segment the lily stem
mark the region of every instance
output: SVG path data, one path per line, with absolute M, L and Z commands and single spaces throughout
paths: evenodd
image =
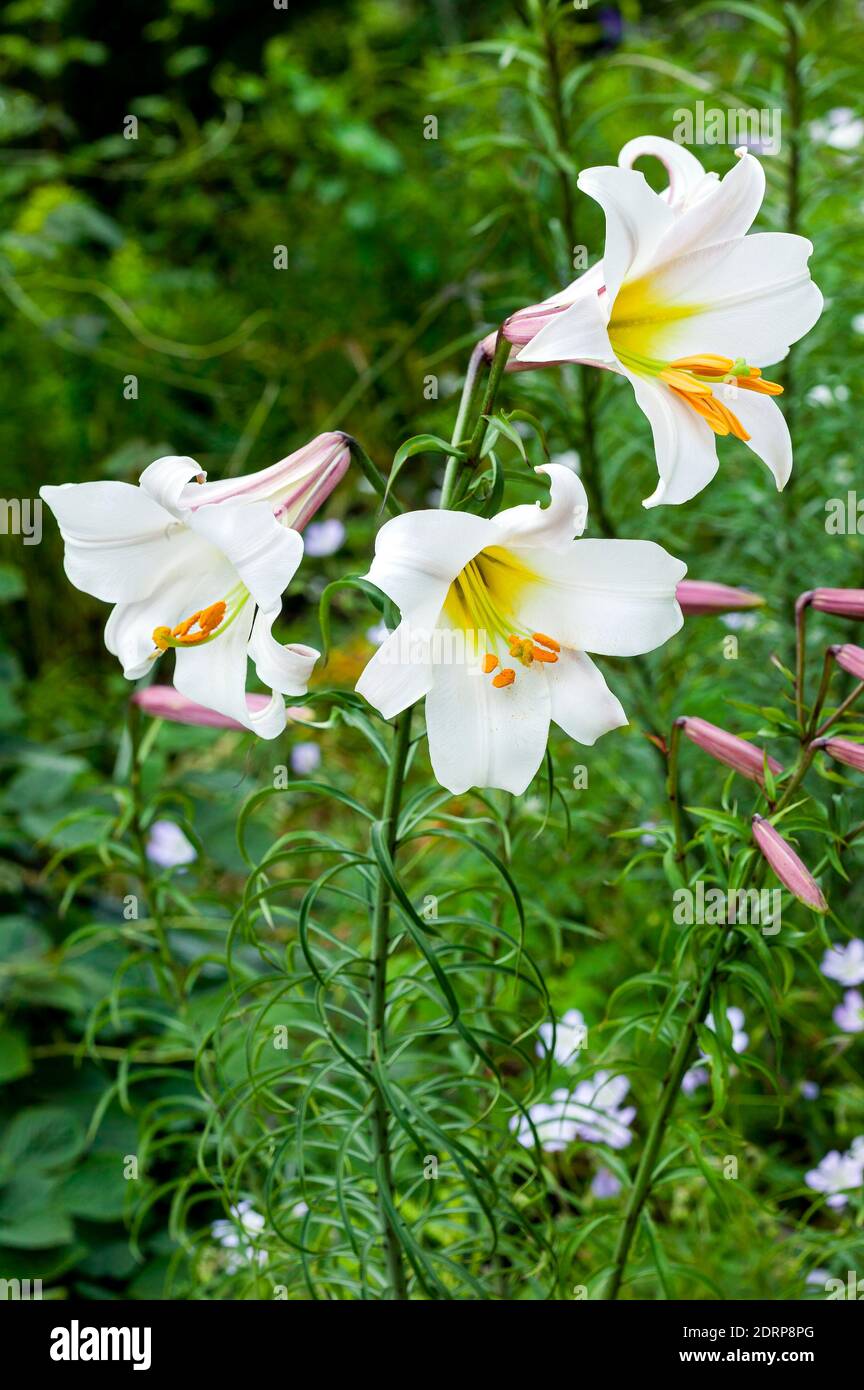
M 139 862 L 138 874 L 149 914 L 153 923 L 157 954 L 153 961 L 155 974 L 163 995 L 170 1004 L 184 1008 L 184 989 L 180 970 L 172 955 L 158 892 L 150 866 L 143 823 L 143 805 L 141 775 L 143 759 L 139 708 L 130 701 L 128 719 L 131 754 L 129 769 L 129 782 L 132 804 L 131 830 Z
M 728 927 L 720 928 L 703 972 L 700 984 L 664 1078 L 659 1102 L 646 1141 L 629 1196 L 605 1294 L 607 1300 L 616 1300 L 623 1280 L 633 1239 L 644 1208 L 652 1189 L 655 1167 L 663 1142 L 667 1125 L 680 1094 L 681 1084 L 690 1063 L 696 1040 L 698 1027 L 708 1012 L 714 979 L 725 953 L 729 936 Z M 809 768 L 813 755 L 809 748 L 802 748 L 789 781 L 775 808 L 775 814 L 787 804 Z M 732 955 L 740 948 L 744 938 L 732 936 Z
M 395 1206 L 389 1134 L 389 1119 L 384 1091 L 376 1084 L 372 1107 L 372 1124 L 380 1214 L 383 1228 L 386 1262 L 393 1299 L 406 1300 L 408 1296 L 401 1241 L 394 1214 Z M 371 982 L 367 1042 L 370 1067 L 373 1072 L 386 1064 L 386 995 L 390 924 L 391 890 L 383 872 L 379 867 L 372 917 Z M 393 859 L 398 843 L 398 820 L 410 741 L 411 707 L 395 718 L 393 726 L 393 744 L 383 799 L 381 826 L 388 854 Z
M 450 460 L 445 477 L 441 500 L 441 508 L 452 508 L 457 505 L 463 496 L 469 478 L 479 461 L 488 425 L 488 417 L 493 410 L 499 387 L 504 374 L 511 349 L 509 341 L 499 332 L 480 408 L 463 456 Z M 469 374 L 466 383 L 469 406 L 465 406 L 466 392 L 463 392 L 463 403 L 460 407 L 460 418 L 464 409 L 467 416 L 471 400 L 475 394 L 472 373 L 476 373 L 479 363 L 475 350 L 469 365 Z

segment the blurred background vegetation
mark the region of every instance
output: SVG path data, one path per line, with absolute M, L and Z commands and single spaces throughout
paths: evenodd
M 4 498 L 36 498 L 40 484 L 136 476 L 160 453 L 192 454 L 214 478 L 268 465 L 325 428 L 350 430 L 384 471 L 404 438 L 426 431 L 449 438 L 471 346 L 509 313 L 568 284 L 577 245 L 593 264 L 604 246 L 600 211 L 574 188 L 580 168 L 611 161 L 632 135 L 672 135 L 676 111 L 705 105 L 780 110 L 783 148 L 765 159 L 769 191 L 758 229 L 797 230 L 814 240 L 813 275 L 826 297 L 826 314 L 782 370 L 797 462 L 783 499 L 745 446 L 724 439 L 717 480 L 688 507 L 641 511 L 656 476 L 649 429 L 623 383 L 566 369 L 508 377 L 502 404 L 530 409 L 544 422 L 552 454 L 578 462 L 592 498 L 589 532 L 652 537 L 688 562 L 691 575 L 755 588 L 767 604 L 735 629 L 739 654 L 729 660 L 728 627 L 704 617 L 635 672 L 605 664 L 633 723 L 589 752 L 553 739 L 558 784 L 572 824 L 545 812 L 543 788 L 505 814 L 529 916 L 529 948 L 542 965 L 556 1010 L 578 1007 L 599 1030 L 614 988 L 655 964 L 669 918 L 669 889 L 650 855 L 622 879 L 633 843 L 610 835 L 664 820 L 662 766 L 645 734 L 684 712 L 755 733 L 760 717 L 739 708 L 778 703 L 773 651 L 790 663 L 794 595 L 814 585 L 864 584 L 860 538 L 826 534 L 825 503 L 857 486 L 864 289 L 861 230 L 861 17 L 853 0 L 793 5 L 639 3 L 555 5 L 542 0 L 354 0 L 274 6 L 195 0 L 110 5 L 101 0 L 20 0 L 5 7 L 0 45 L 0 442 Z M 105 610 L 65 582 L 59 536 L 46 510 L 42 545 L 2 539 L 0 891 L 3 895 L 0 1019 L 0 1275 L 42 1277 L 57 1296 L 160 1297 L 169 1286 L 188 1296 L 256 1296 L 255 1269 L 240 1274 L 199 1235 L 226 1209 L 206 1188 L 208 1114 L 192 1063 L 229 990 L 218 949 L 246 874 L 233 834 L 238 806 L 300 742 L 318 744 L 329 779 L 374 803 L 378 774 L 356 729 L 290 732 L 278 754 L 238 736 L 164 725 L 149 748 L 143 788 L 119 793 L 130 766 L 126 684 L 101 642 Z M 778 1089 L 754 1068 L 739 1076 L 731 1109 L 702 1131 L 710 1153 L 746 1152 L 749 1177 L 721 1202 L 699 1163 L 683 1160 L 659 1206 L 670 1263 L 646 1266 L 641 1296 L 799 1298 L 812 1264 L 853 1267 L 854 1235 L 837 1242 L 833 1216 L 810 1218 L 801 1174 L 864 1128 L 864 1094 L 831 1021 L 832 992 L 814 969 L 797 974 L 777 1001 L 786 1045 L 782 1055 L 752 999 L 748 1030 Z M 153 982 L 135 943 L 116 930 L 124 897 L 149 870 L 123 838 L 159 813 L 181 824 L 198 852 L 193 865 L 148 884 L 169 924 L 186 986 L 182 1026 L 147 996 Z M 607 1258 L 593 1223 L 586 1145 L 552 1159 L 546 1215 L 560 1236 L 560 1274 L 500 1286 L 505 1296 L 565 1296 Z M 316 601 L 329 579 L 366 570 L 377 521 L 374 496 L 355 477 L 328 504 L 347 532 L 337 553 L 308 561 L 282 615 L 283 634 L 317 643 Z M 606 1030 L 643 1110 L 651 1104 L 662 1048 L 641 1021 L 652 1001 L 627 996 Z M 336 603 L 334 656 L 317 684 L 350 688 L 372 649 L 375 611 L 354 594 Z M 434 500 L 443 460 L 421 455 L 401 474 L 400 493 L 415 506 Z M 290 794 L 254 827 L 256 853 L 300 816 L 303 798 Z M 445 872 L 481 884 L 476 858 L 440 847 L 425 870 L 429 883 Z M 717 801 L 717 771 L 688 759 L 689 800 Z M 147 1176 L 132 1202 L 119 1174 L 123 1156 L 148 1152 Z M 326 831 L 351 833 L 349 813 L 318 803 L 309 814 Z M 694 151 L 720 174 L 731 165 L 732 148 L 708 145 Z M 814 618 L 814 640 L 844 641 L 843 623 Z M 852 929 L 863 905 L 851 874 L 842 919 Z M 229 1186 L 237 1198 L 260 1183 L 249 1166 Z M 589 789 L 573 789 L 573 767 L 590 765 Z M 818 1102 L 801 1099 L 804 1078 L 821 1085 Z M 114 994 L 119 967 L 137 1003 Z

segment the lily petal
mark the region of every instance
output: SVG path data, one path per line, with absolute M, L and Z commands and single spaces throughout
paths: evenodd
M 270 611 L 258 608 L 253 625 L 248 649 L 260 681 L 272 690 L 291 696 L 304 695 L 314 667 L 321 654 L 313 648 L 302 644 L 280 644 L 272 635 L 272 624 L 279 614 L 281 605 Z
M 427 694 L 433 682 L 433 672 L 431 662 L 423 657 L 418 633 L 413 631 L 409 622 L 403 622 L 380 645 L 360 676 L 355 688 L 385 719 L 391 719 Z
M 227 630 L 210 644 L 191 649 L 179 648 L 176 652 L 174 684 L 182 695 L 232 718 L 265 739 L 274 738 L 284 729 L 287 719 L 283 697 L 275 693 L 267 706 L 262 711 L 249 708 L 246 695 L 247 653 L 254 610 L 250 602 Z
M 575 741 L 588 746 L 593 745 L 599 737 L 615 728 L 628 725 L 627 717 L 618 699 L 609 689 L 601 672 L 585 653 L 562 650 L 557 663 L 548 667 L 546 673 L 551 695 L 551 720 Z
M 279 611 L 281 596 L 296 572 L 303 556 L 303 540 L 297 532 L 283 526 L 275 519 L 271 505 L 266 502 L 228 502 L 203 507 L 187 513 L 186 518 L 191 531 L 205 539 L 229 559 L 243 583 L 261 608 Z
M 618 157 L 619 166 L 626 169 L 632 169 L 634 162 L 641 157 L 654 157 L 662 163 L 668 175 L 669 185 L 661 196 L 672 207 L 677 209 L 710 181 L 709 187 L 717 184 L 716 176 L 707 175 L 700 161 L 691 151 L 676 142 L 661 137 L 645 136 L 632 139 L 623 146 Z
M 792 470 L 793 462 L 791 438 L 787 423 L 782 411 L 774 398 L 743 390 L 739 392 L 729 406 L 750 436 L 747 446 L 768 466 L 774 477 L 778 491 L 784 489 Z
M 164 456 L 152 462 L 139 477 L 139 487 L 162 507 L 178 519 L 185 518 L 186 508 L 181 502 L 181 495 L 188 482 L 197 477 L 206 478 L 206 473 L 195 460 L 187 456 Z
M 112 609 L 105 627 L 104 638 L 107 649 L 120 660 L 126 679 L 137 680 L 151 669 L 154 650 L 153 630 L 161 626 L 173 628 L 192 613 L 217 601 L 237 585 L 237 574 L 223 556 L 200 537 L 184 531 L 172 537 L 168 561 L 164 562 L 158 576 L 158 587 L 144 599 L 129 603 L 119 603 Z M 251 621 L 251 603 L 246 630 Z
M 790 346 L 809 331 L 820 316 L 824 299 L 811 278 L 807 263 L 814 247 L 806 238 L 784 233 L 763 233 L 713 244 L 656 265 L 645 280 L 646 320 L 652 313 L 651 304 L 658 306 L 654 323 L 640 323 L 637 331 L 641 340 L 650 335 L 651 354 L 673 361 L 707 351 L 734 359 L 742 356 L 752 367 L 776 363 L 785 357 Z M 624 328 L 625 339 L 631 337 L 634 330 Z
M 98 481 L 40 488 L 40 495 L 56 516 L 65 545 L 64 566 L 68 578 L 74 586 L 100 600 L 113 603 L 142 600 L 152 593 L 160 581 L 160 572 L 169 550 L 168 531 L 174 518 L 137 487 L 121 482 Z
M 410 618 L 419 626 L 432 626 L 443 605 L 449 585 L 470 560 L 486 546 L 499 543 L 500 534 L 491 521 L 470 514 L 436 510 L 423 510 L 401 514 L 386 522 L 377 535 L 373 562 L 365 578 L 384 592 L 399 608 L 404 618 Z
M 505 690 L 495 689 L 480 673 L 479 668 L 462 663 L 436 666 L 434 681 L 426 697 L 426 721 L 432 767 L 438 782 L 456 795 L 474 786 L 503 789 L 517 796 L 525 791 L 542 762 L 547 742 L 551 704 L 549 685 L 541 678 L 538 682 L 518 681 Z
M 518 546 L 541 546 L 556 550 L 566 550 L 576 537 L 582 534 L 587 516 L 588 502 L 584 487 L 577 475 L 570 469 L 561 465 L 550 464 L 537 467 L 534 472 L 548 476 L 550 483 L 549 504 L 544 507 L 539 503 L 525 504 L 504 510 L 493 518 L 494 527 L 502 533 L 496 544 Z
M 526 551 L 526 562 L 538 577 L 538 582 L 526 589 L 517 614 L 528 630 L 550 626 L 550 603 L 553 607 L 555 634 L 561 644 L 579 651 L 615 656 L 633 656 L 655 649 L 676 633 L 684 623 L 675 595 L 676 586 L 685 575 L 687 566 L 651 541 L 582 539 L 566 554 Z
M 536 319 L 527 311 L 520 311 L 509 323 L 521 323 L 520 335 L 524 345 L 518 351 L 517 360 L 520 364 L 547 362 L 585 362 L 614 369 L 616 361 L 607 333 L 608 306 L 604 283 L 605 270 L 603 262 L 598 262 L 563 293 L 538 306 Z M 541 313 L 545 308 L 545 318 Z
M 713 244 L 744 237 L 752 225 L 761 207 L 765 191 L 765 175 L 760 161 L 748 153 L 740 154 L 738 161 L 714 187 L 708 195 L 683 212 L 664 238 L 657 254 L 664 260 L 685 255 Z
M 711 481 L 719 468 L 714 432 L 693 410 L 658 381 L 628 373 L 637 402 L 651 424 L 657 465 L 660 480 L 653 494 L 643 502 L 643 507 L 650 508 L 662 503 L 676 505 L 690 500 Z
M 600 204 L 606 214 L 606 245 L 603 258 L 607 303 L 610 307 L 624 279 L 638 277 L 649 266 L 660 243 L 675 221 L 675 212 L 650 188 L 641 172 L 609 166 L 601 166 L 581 171 L 576 185 Z

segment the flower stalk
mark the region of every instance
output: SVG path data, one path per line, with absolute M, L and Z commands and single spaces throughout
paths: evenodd
M 730 935 L 729 927 L 721 927 L 718 931 L 698 988 L 662 1084 L 660 1097 L 630 1192 L 605 1294 L 607 1300 L 616 1301 L 623 1280 L 632 1243 L 645 1206 L 651 1192 L 657 1159 L 662 1147 L 668 1122 L 681 1091 L 681 1085 L 696 1048 L 697 1030 L 709 1011 L 712 988 L 717 971 L 726 954 Z M 785 807 L 808 769 L 814 755 L 810 749 L 802 748 L 792 774 L 775 809 L 775 813 Z M 730 957 L 740 949 L 742 938 L 733 936 Z M 670 741 L 670 762 L 675 734 L 675 726 Z M 751 875 L 759 861 L 755 860 L 750 870 Z M 746 880 L 740 888 L 746 888 Z
M 380 1085 L 376 1084 L 372 1105 L 372 1126 L 380 1213 L 383 1229 L 387 1270 L 393 1299 L 406 1300 L 408 1296 L 401 1241 L 396 1219 L 389 1134 L 389 1118 L 385 1097 Z M 383 870 L 379 865 L 372 921 L 370 1000 L 367 1039 L 369 1065 L 373 1075 L 386 1063 L 386 1008 L 387 966 L 390 937 L 391 890 Z M 410 707 L 394 719 L 392 749 L 385 788 L 380 825 L 388 856 L 395 857 L 398 841 L 398 820 L 410 741 L 411 712 Z

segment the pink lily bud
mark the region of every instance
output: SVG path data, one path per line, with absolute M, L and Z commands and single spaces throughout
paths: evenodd
M 769 821 L 757 814 L 752 819 L 752 830 L 754 841 L 768 864 L 782 884 L 797 898 L 815 911 L 822 913 L 828 911 L 828 905 L 818 884 L 797 854 Z
M 152 717 L 188 725 L 247 731 L 244 726 L 230 717 L 189 700 L 172 686 L 155 684 L 135 692 L 132 696 L 132 702 Z M 246 695 L 247 705 L 253 715 L 269 706 L 272 696 L 261 693 L 252 693 Z M 287 710 L 288 717 L 299 721 L 310 716 L 311 711 L 304 707 L 294 707 Z
M 761 596 L 746 590 L 711 581 L 683 580 L 677 585 L 676 596 L 679 604 L 685 616 L 694 616 L 741 611 L 763 605 L 765 601 Z
M 821 748 L 831 757 L 842 764 L 859 771 L 864 771 L 864 745 L 843 737 L 828 737 L 815 740 L 811 747 Z
M 782 766 L 774 759 L 765 755 L 762 749 L 701 718 L 682 717 L 675 721 L 686 736 L 712 757 L 752 780 L 764 785 L 764 764 L 765 760 L 775 777 L 783 771 Z
M 812 591 L 811 602 L 814 609 L 821 612 L 854 619 L 864 619 L 864 589 L 841 589 L 821 588 Z
M 830 649 L 835 660 L 840 668 L 859 680 L 864 680 L 864 648 L 851 644 L 834 645 Z
M 235 498 L 251 501 L 269 501 L 277 519 L 285 526 L 300 532 L 323 504 L 344 476 L 350 464 L 350 438 L 342 432 L 329 432 L 320 435 L 284 459 L 269 467 L 242 478 L 228 478 L 215 482 L 206 482 L 195 488 L 188 498 L 192 510 Z

